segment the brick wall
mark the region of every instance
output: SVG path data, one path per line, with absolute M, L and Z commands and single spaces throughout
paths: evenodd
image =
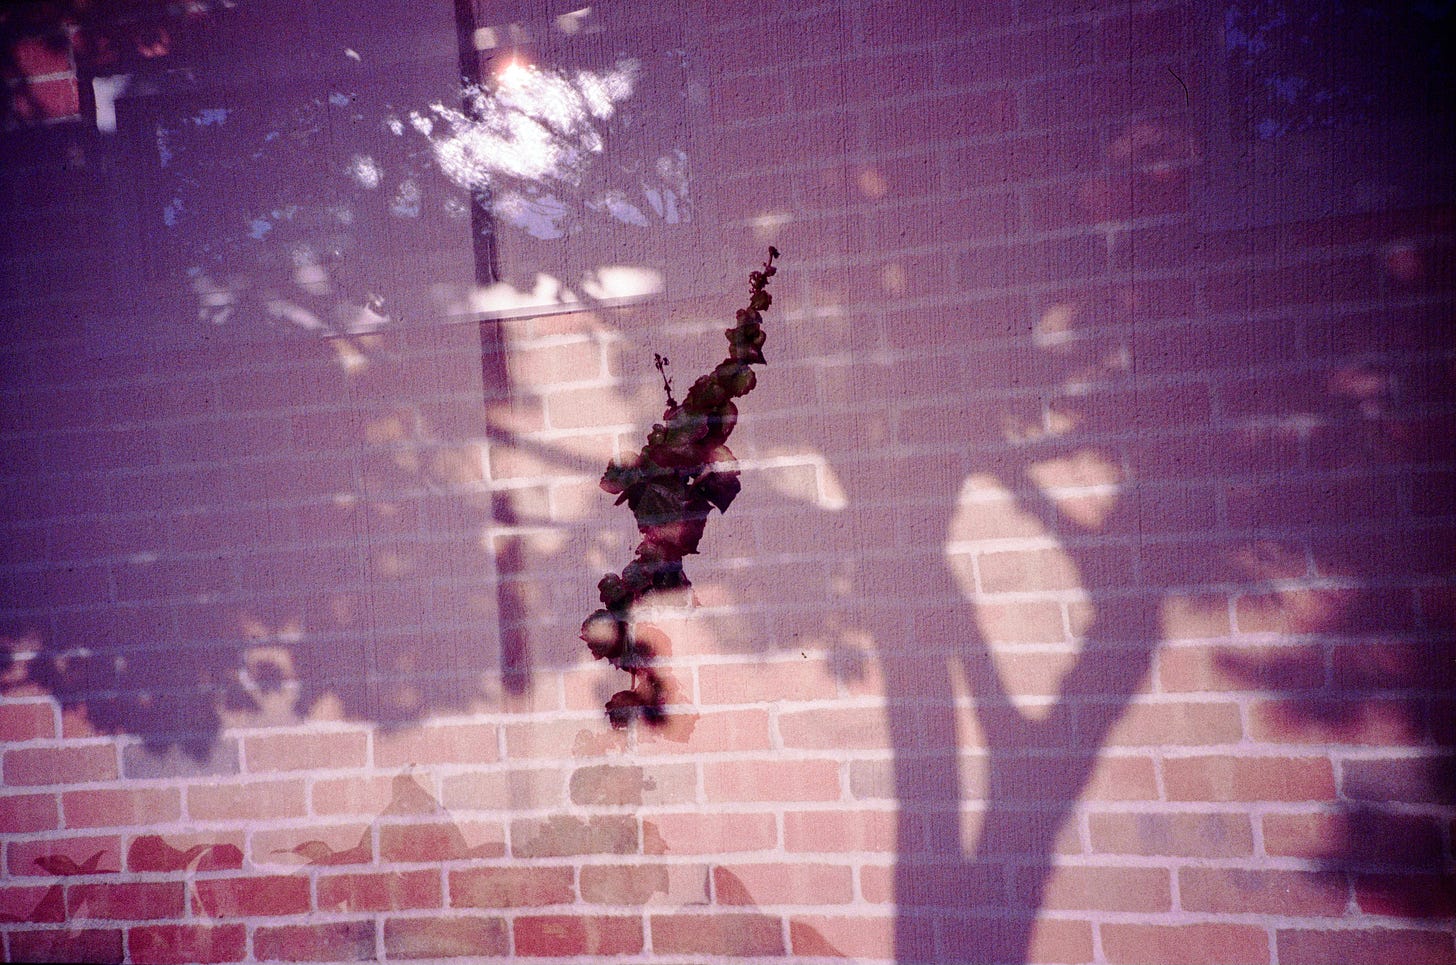
M 1453 961 L 1453 640 L 1453 208 L 1409 199 L 1358 212 L 1331 196 L 1295 219 L 1242 211 L 1299 181 L 1229 193 L 1211 113 L 1214 58 L 1199 4 L 799 3 L 655 11 L 696 23 L 690 51 L 706 94 L 691 125 L 695 256 L 664 255 L 670 294 L 632 304 L 492 322 L 416 316 L 365 334 L 297 333 L 266 319 L 267 299 L 243 300 L 226 325 L 190 321 L 161 338 L 104 268 L 122 257 L 112 146 L 80 122 L 5 134 L 4 211 L 0 741 L 0 948 L 9 960 L 236 961 L 527 957 L 579 961 L 1234 962 Z M 632 519 L 595 486 L 607 458 L 635 449 L 663 403 L 651 353 L 667 355 L 679 389 L 717 359 L 749 270 L 770 242 L 783 250 L 763 370 L 730 443 L 742 462 L 743 492 L 687 565 L 696 600 L 665 599 L 639 616 L 660 634 L 673 705 L 663 728 L 612 731 L 600 704 L 625 682 L 575 640 L 600 576 L 632 558 Z M 462 283 L 416 235 L 380 260 L 417 301 Z M 1396 154 L 1441 153 L 1438 141 L 1367 146 L 1377 169 Z M 582 262 L 621 258 L 584 238 Z

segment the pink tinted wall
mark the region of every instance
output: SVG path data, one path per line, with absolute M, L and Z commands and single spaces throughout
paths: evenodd
M 150 20 L 119 9 L 35 5 L 7 18 L 3 302 L 3 689 L 0 693 L 0 927 L 8 960 L 235 961 L 525 957 L 632 961 L 1305 962 L 1454 960 L 1452 209 L 1439 24 L 1377 16 L 1311 27 L 1308 4 L 1262 20 L 1253 4 L 804 3 L 566 7 L 261 5 Z M 665 727 L 612 731 L 600 704 L 625 682 L 575 639 L 600 577 L 632 558 L 633 522 L 595 483 L 608 458 L 634 451 L 663 404 L 651 353 L 666 355 L 679 390 L 722 356 L 722 334 L 768 244 L 783 250 L 761 374 L 732 439 L 744 490 L 688 563 L 696 605 L 673 599 L 640 615 L 663 633 L 674 704 Z M 538 193 L 450 180 L 446 108 L 458 108 L 461 60 L 495 77 L 514 57 L 583 90 L 632 58 L 632 95 L 592 122 L 610 135 L 596 167 L 536 172 Z M 133 76 L 108 132 L 92 76 Z M 638 149 L 687 162 L 687 186 L 635 165 Z M 558 121 L 558 148 L 586 134 Z

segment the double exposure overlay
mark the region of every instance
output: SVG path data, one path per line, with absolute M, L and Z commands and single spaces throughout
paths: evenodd
M 32 0 L 0 6 L 0 866 L 0 958 L 9 961 L 854 961 L 887 963 L 1456 962 L 1456 375 L 1450 4 L 795 0 L 783 4 L 513 0 Z

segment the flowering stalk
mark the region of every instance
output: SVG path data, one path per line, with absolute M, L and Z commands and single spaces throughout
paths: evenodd
M 780 253 L 772 246 L 761 270 L 750 272 L 749 306 L 737 312 L 735 326 L 724 331 L 730 347 L 726 359 L 695 381 L 680 404 L 673 399 L 670 383 L 663 373 L 667 402 L 662 421 L 653 426 L 642 449 L 632 457 L 610 463 L 600 481 L 601 488 L 632 510 L 642 537 L 632 561 L 619 573 L 606 574 L 598 584 L 602 606 L 585 620 L 580 633 L 593 655 L 632 675 L 632 686 L 613 695 L 605 707 L 612 726 L 622 729 L 636 716 L 653 725 L 663 723 L 666 685 L 653 666 L 655 655 L 649 642 L 634 632 L 631 609 L 650 592 L 691 587 L 681 564 L 686 555 L 695 554 L 712 507 L 724 513 L 741 489 L 733 455 L 725 443 L 738 419 L 734 398 L 746 395 L 757 384 L 752 364 L 764 364 L 762 315 L 773 301 L 766 285 L 776 271 L 773 261 Z M 660 373 L 667 361 L 655 356 Z

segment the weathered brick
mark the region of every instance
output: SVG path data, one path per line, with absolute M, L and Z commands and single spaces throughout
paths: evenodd
M 557 957 L 577 955 L 607 956 L 640 953 L 643 949 L 643 924 L 640 918 L 596 916 L 557 915 L 553 916 L 524 916 L 514 919 L 513 928 L 516 955 L 532 957 Z
M 512 950 L 507 922 L 499 918 L 455 915 L 430 917 L 386 918 L 384 924 L 384 946 L 386 956 L 391 959 L 428 959 L 473 956 L 508 956 Z

